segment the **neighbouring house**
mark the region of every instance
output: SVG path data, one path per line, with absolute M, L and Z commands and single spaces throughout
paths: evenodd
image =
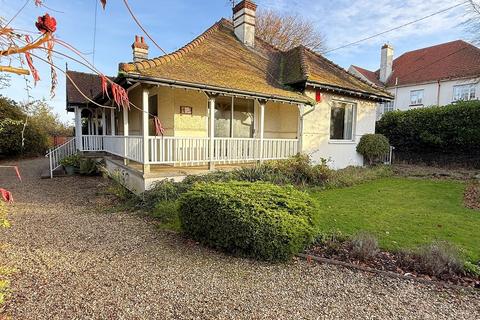
M 460 100 L 472 100 L 480 98 L 480 48 L 461 40 L 450 42 L 404 53 L 394 60 L 394 48 L 386 43 L 381 49 L 381 59 L 380 68 L 374 72 L 354 65 L 350 66 L 349 72 L 376 86 L 387 90 L 396 97 L 393 101 L 389 101 L 379 104 L 378 113 L 380 117 L 384 112 L 395 110 L 407 110 L 411 108 L 430 106 L 441 106 L 450 104 Z
M 255 37 L 255 23 L 256 5 L 251 1 L 245 0 L 235 6 L 233 22 L 222 19 L 184 47 L 170 54 L 152 59 L 148 57 L 148 46 L 142 37 L 136 37 L 133 46 L 133 62 L 119 64 L 119 74 L 114 81 L 126 89 L 131 102 L 139 108 L 121 109 L 113 107 L 113 102 L 101 92 L 101 82 L 99 76 L 69 71 L 67 82 L 67 110 L 75 113 L 76 134 L 75 149 L 85 152 L 105 152 L 107 170 L 120 170 L 137 193 L 147 189 L 155 182 L 167 178 L 181 179 L 187 174 L 201 173 L 216 167 L 222 169 L 234 165 L 253 163 L 264 160 L 285 159 L 300 152 L 309 154 L 317 164 L 325 158 L 333 168 L 341 168 L 352 165 L 363 165 L 363 159 L 355 150 L 362 135 L 375 132 L 376 108 L 377 103 L 389 101 L 393 98 L 388 92 L 352 75 L 322 56 L 302 46 L 283 52 Z M 155 136 L 154 116 L 159 118 L 165 131 L 162 136 Z M 89 103 L 78 91 L 74 83 L 86 94 L 105 108 Z

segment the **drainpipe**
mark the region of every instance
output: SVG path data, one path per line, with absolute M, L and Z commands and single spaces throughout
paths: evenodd
M 437 106 L 440 106 L 440 97 L 441 85 L 440 80 L 438 80 L 438 84 L 437 97 Z

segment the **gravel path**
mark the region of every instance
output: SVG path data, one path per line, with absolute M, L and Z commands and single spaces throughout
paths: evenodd
M 132 214 L 116 213 L 105 213 L 104 204 L 96 194 L 96 189 L 103 179 L 78 177 L 39 180 L 40 171 L 46 164 L 43 159 L 23 160 L 20 165 L 24 180 L 21 184 L 14 182 L 12 174 L 0 171 L 0 184 L 12 190 L 16 201 L 11 217 L 13 228 L 0 232 L 0 243 L 9 243 L 0 254 L 0 263 L 15 266 L 20 270 L 12 280 L 12 297 L 5 310 L 15 319 L 287 319 L 480 319 L 480 294 L 438 289 L 434 287 L 374 275 L 338 267 L 294 261 L 286 265 L 273 265 L 225 256 L 185 240 L 178 235 L 158 230 L 153 223 Z

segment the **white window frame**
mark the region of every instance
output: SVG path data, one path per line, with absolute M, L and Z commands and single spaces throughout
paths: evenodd
M 466 101 L 475 100 L 476 98 L 476 85 L 477 84 L 473 83 L 471 84 L 467 84 L 457 85 L 453 86 L 453 97 L 452 101 L 454 102 L 459 101 Z
M 337 100 L 333 100 L 330 109 L 329 116 L 330 114 L 329 121 L 329 142 L 334 143 L 351 143 L 355 141 L 356 133 L 357 108 L 357 103 L 349 101 Z M 352 133 L 351 135 L 351 139 L 335 139 L 331 138 L 331 127 L 332 123 L 331 114 L 332 108 L 336 106 L 337 103 L 347 104 L 352 106 L 352 120 L 351 129 Z M 344 131 L 346 127 L 346 125 L 347 117 L 345 117 L 344 122 Z
M 410 93 L 410 106 L 416 106 L 423 105 L 424 95 L 424 89 L 419 89 L 415 90 L 411 90 Z
M 389 102 L 385 102 L 381 103 L 382 109 L 382 113 L 385 113 L 390 112 L 395 110 L 394 101 L 387 101 Z

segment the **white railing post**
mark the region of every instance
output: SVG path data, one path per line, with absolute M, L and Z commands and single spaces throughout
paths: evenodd
M 261 163 L 264 157 L 263 151 L 264 153 L 264 124 L 265 110 L 266 100 L 259 100 L 260 108 L 260 117 L 259 122 L 260 120 L 259 127 L 260 134 L 259 136 L 260 140 L 259 141 L 260 144 L 259 149 L 259 159 Z
M 143 89 L 142 94 L 143 110 L 142 115 L 143 122 L 142 120 L 143 135 L 142 133 L 143 151 L 143 170 L 144 174 L 150 172 L 149 157 L 149 89 Z
M 102 108 L 102 117 L 101 121 L 102 127 L 102 135 L 105 136 L 106 134 L 106 117 L 105 108 Z
M 113 136 L 115 135 L 115 109 L 113 108 L 109 110 L 111 111 L 110 114 L 110 135 Z
M 78 107 L 75 107 L 75 131 L 76 145 L 76 149 L 80 151 L 84 150 L 83 149 L 82 140 L 82 131 L 81 114 L 82 108 Z

